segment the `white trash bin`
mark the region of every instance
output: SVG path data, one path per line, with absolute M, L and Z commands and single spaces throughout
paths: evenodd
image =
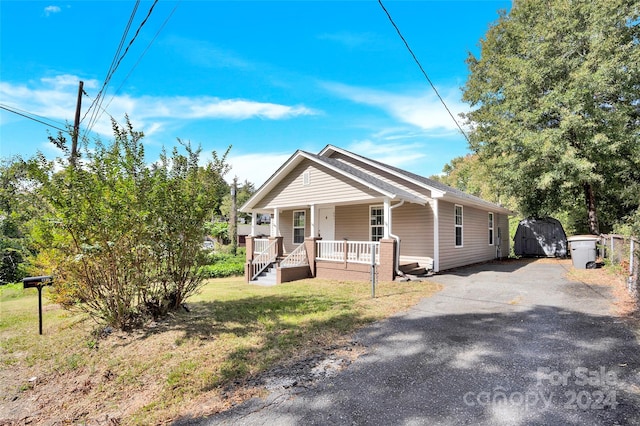
M 590 262 L 595 262 L 597 257 L 596 254 L 596 245 L 599 240 L 599 236 L 589 235 L 577 235 L 566 238 L 569 244 L 573 266 L 577 269 L 587 269 L 587 264 Z

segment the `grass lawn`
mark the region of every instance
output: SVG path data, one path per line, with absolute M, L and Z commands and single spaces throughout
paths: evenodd
M 378 283 L 375 300 L 371 298 L 370 283 L 307 280 L 267 287 L 245 284 L 242 278 L 210 279 L 198 295 L 188 301 L 189 311 L 176 312 L 166 319 L 135 332 L 127 333 L 100 328 L 83 314 L 70 313 L 45 299 L 43 335 L 38 335 L 37 290 L 7 286 L 0 289 L 0 357 L 2 364 L 0 375 L 0 423 L 91 423 L 150 424 L 167 423 L 182 416 L 213 414 L 265 391 L 248 379 L 275 366 L 320 353 L 325 353 L 350 345 L 350 335 L 362 326 L 404 310 L 439 290 L 435 283 Z

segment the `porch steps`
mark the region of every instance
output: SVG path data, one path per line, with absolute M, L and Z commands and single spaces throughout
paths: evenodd
M 271 286 L 276 285 L 277 276 L 276 267 L 276 263 L 273 263 L 254 280 L 250 283 L 254 284 L 266 286 Z
M 419 276 L 425 276 L 428 272 L 426 268 L 422 267 L 416 262 L 404 264 L 399 266 L 399 270 L 406 275 Z

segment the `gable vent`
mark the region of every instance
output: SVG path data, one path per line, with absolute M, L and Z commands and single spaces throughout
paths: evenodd
M 305 171 L 302 176 L 302 180 L 303 186 L 308 186 L 310 183 L 310 175 L 309 171 Z

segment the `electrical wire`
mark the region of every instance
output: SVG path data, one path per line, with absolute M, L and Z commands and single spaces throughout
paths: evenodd
M 110 80 L 124 58 L 143 27 L 145 25 L 152 13 L 154 8 L 158 2 L 158 0 L 154 0 L 154 2 L 151 6 L 146 16 L 140 24 L 134 35 L 127 46 L 125 50 L 118 60 L 115 66 L 105 81 L 103 88 L 104 89 Z M 96 111 L 95 117 L 88 125 L 85 134 L 89 132 L 93 127 L 102 114 Z M 104 98 L 103 93 L 100 97 L 99 104 L 100 109 Z
M 19 113 L 19 110 L 12 108 L 2 104 L 0 104 L 0 109 L 2 109 L 29 119 L 53 128 L 62 132 L 72 134 L 68 129 L 66 130 L 61 128 L 45 122 L 33 117 L 40 117 L 44 119 L 51 120 L 44 117 L 39 116 L 35 114 L 24 111 Z M 53 119 L 52 121 L 56 122 Z
M 461 133 L 467 141 L 469 144 L 470 142 L 469 138 L 458 122 L 431 80 L 424 69 L 398 27 L 392 18 L 390 14 L 383 4 L 382 0 L 378 0 L 379 4 L 385 13 L 401 39 L 422 73 L 428 82 L 440 101 L 448 113 L 455 123 Z
M 31 116 L 40 118 L 41 119 L 50 121 L 50 122 L 59 124 L 61 126 L 67 126 L 68 123 L 56 120 L 40 115 L 24 110 L 14 106 L 10 106 L 5 104 L 0 104 L 1 105 L 14 111 L 17 111 Z
M 99 108 L 102 112 L 103 113 L 107 114 L 111 119 L 112 120 L 121 127 L 122 127 L 118 121 L 104 108 L 99 105 L 97 105 L 96 108 Z M 93 100 L 84 90 L 83 93 L 85 96 L 93 101 Z
M 96 97 L 85 113 L 80 121 L 82 123 L 91 110 L 93 112 L 89 121 L 90 123 L 94 120 L 97 109 L 93 109 L 93 106 L 101 99 L 104 92 L 105 91 L 114 72 L 114 67 L 115 67 L 123 47 L 137 11 L 140 1 L 141 0 L 137 0 L 132 11 L 128 22 L 124 30 L 117 49 L 107 72 L 102 86 Z
M 168 16 L 162 24 L 154 36 L 140 56 L 134 65 L 121 83 L 118 87 L 109 101 L 104 109 L 106 110 L 124 85 L 125 83 L 139 64 L 144 56 L 150 48 L 164 28 L 173 15 L 182 0 L 179 0 L 174 7 Z

